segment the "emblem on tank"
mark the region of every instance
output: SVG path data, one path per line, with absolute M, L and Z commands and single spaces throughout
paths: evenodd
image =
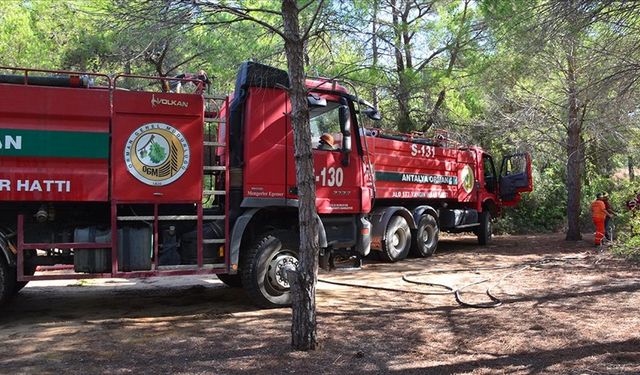
M 183 134 L 178 130 L 170 125 L 162 123 L 148 123 L 135 130 L 127 140 L 124 151 L 124 158 L 128 171 L 141 182 L 153 186 L 162 186 L 170 184 L 180 178 L 188 167 L 190 159 L 190 152 L 188 144 Z
M 462 186 L 465 192 L 469 193 L 473 190 L 474 184 L 474 176 L 473 171 L 470 166 L 466 165 L 465 165 L 462 170 L 461 174 Z

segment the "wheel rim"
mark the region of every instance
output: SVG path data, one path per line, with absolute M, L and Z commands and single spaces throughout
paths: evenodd
M 291 265 L 297 269 L 298 264 L 298 260 L 295 256 L 294 253 L 288 250 L 281 250 L 274 255 L 268 263 L 265 278 L 265 284 L 270 291 L 279 294 L 288 291 L 290 286 L 287 278 L 286 271 L 287 265 Z
M 390 242 L 389 246 L 390 252 L 394 255 L 399 255 L 403 250 L 406 246 L 407 240 L 407 236 L 405 232 L 402 228 L 397 228 L 393 234 L 389 242 Z
M 428 249 L 432 246 L 435 239 L 435 231 L 431 226 L 427 225 L 424 229 L 422 233 L 422 241 L 424 244 L 426 249 Z

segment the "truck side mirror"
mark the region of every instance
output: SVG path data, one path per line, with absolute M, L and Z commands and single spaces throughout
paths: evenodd
M 339 108 L 339 116 L 340 128 L 343 135 L 342 148 L 343 156 L 342 160 L 342 164 L 345 166 L 349 165 L 349 155 L 352 151 L 351 132 L 351 121 L 349 109 L 348 105 L 341 105 Z
M 309 107 L 313 108 L 314 107 L 326 107 L 327 103 L 326 99 L 316 94 L 309 94 L 307 98 L 309 106 Z
M 367 108 L 363 110 L 362 109 L 362 113 L 366 115 L 369 119 L 376 121 L 378 121 L 382 119 L 382 117 L 379 111 L 373 108 Z

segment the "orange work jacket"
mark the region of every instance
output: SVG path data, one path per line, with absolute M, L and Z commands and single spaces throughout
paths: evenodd
M 593 218 L 598 218 L 603 219 L 607 217 L 606 207 L 604 202 L 603 201 L 598 199 L 591 203 L 591 213 Z

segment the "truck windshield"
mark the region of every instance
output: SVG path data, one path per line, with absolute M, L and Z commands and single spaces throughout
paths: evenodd
M 333 149 L 337 150 L 341 148 L 342 140 L 342 135 L 340 131 L 339 112 L 340 103 L 328 101 L 326 107 L 315 107 L 310 109 L 310 124 L 313 149 L 331 149 L 327 146 L 333 146 Z M 332 140 L 334 145 L 327 145 L 326 139 Z M 321 142 L 321 138 L 325 140 L 325 142 Z

